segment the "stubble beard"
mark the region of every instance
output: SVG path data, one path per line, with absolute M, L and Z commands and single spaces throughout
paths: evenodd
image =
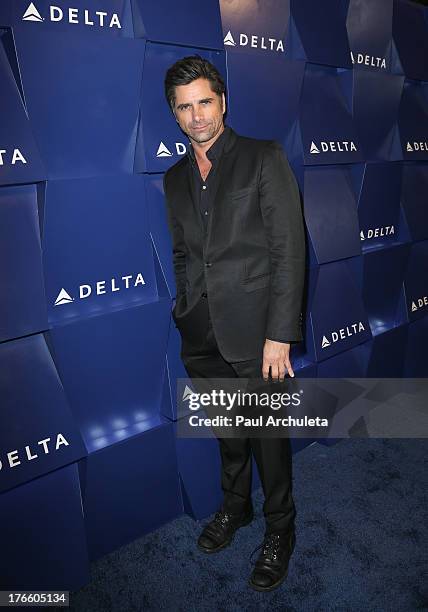
M 221 124 L 217 125 L 209 124 L 205 131 L 199 132 L 193 132 L 188 134 L 189 138 L 193 140 L 199 144 L 206 142 L 212 139 L 218 132 L 221 128 Z

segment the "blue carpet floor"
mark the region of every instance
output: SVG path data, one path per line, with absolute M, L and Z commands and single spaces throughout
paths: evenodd
M 252 524 L 238 531 L 231 546 L 214 555 L 206 555 L 196 549 L 196 540 L 202 527 L 212 516 L 200 522 L 183 516 L 94 563 L 91 567 L 91 583 L 79 591 L 71 594 L 71 610 L 87 612 L 169 610 L 176 612 L 281 610 L 286 611 L 392 612 L 428 610 L 428 481 L 427 458 L 427 440 L 375 439 L 371 440 L 343 440 L 331 448 L 315 444 L 294 455 L 294 497 L 297 510 L 296 525 L 296 548 L 290 564 L 288 577 L 281 587 L 270 593 L 257 593 L 246 585 L 252 567 L 249 560 L 251 551 L 262 542 L 264 527 L 262 511 L 263 496 L 260 488 L 253 496 L 255 519 Z

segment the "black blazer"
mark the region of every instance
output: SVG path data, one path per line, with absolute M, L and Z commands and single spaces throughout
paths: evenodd
M 301 310 L 305 271 L 305 249 L 304 226 L 297 183 L 281 145 L 274 140 L 262 140 L 241 136 L 232 130 L 216 170 L 220 173 L 217 192 L 209 219 L 206 240 L 201 213 L 192 197 L 188 155 L 184 156 L 164 174 L 164 189 L 167 205 L 168 223 L 173 245 L 173 257 L 177 294 L 173 317 L 180 334 L 190 333 L 191 312 L 203 290 L 203 276 L 205 280 L 213 329 L 221 353 L 227 361 L 241 361 L 262 357 L 265 338 L 285 342 L 302 341 L 302 321 Z

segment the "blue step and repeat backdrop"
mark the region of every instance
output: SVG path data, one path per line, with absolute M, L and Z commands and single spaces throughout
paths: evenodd
M 428 329 L 428 22 L 426 9 L 405 0 L 220 0 L 163 0 L 55 0 L 1 0 L 0 9 L 0 537 L 3 553 L 0 562 L 0 588 L 75 589 L 89 581 L 89 562 L 185 513 L 200 519 L 215 510 L 221 498 L 217 441 L 176 438 L 176 379 L 187 376 L 180 360 L 180 337 L 170 317 L 175 288 L 162 185 L 163 172 L 186 153 L 188 141 L 180 131 L 163 97 L 165 69 L 182 56 L 198 53 L 217 65 L 227 84 L 227 122 L 240 134 L 279 140 L 286 152 L 301 189 L 308 244 L 304 342 L 292 348 L 292 361 L 297 377 L 427 377 Z

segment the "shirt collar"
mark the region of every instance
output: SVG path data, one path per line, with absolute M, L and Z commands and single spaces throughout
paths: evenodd
M 206 152 L 207 158 L 211 161 L 215 159 L 218 160 L 222 153 L 224 147 L 230 135 L 231 129 L 229 126 L 225 126 L 223 131 L 220 135 L 216 140 Z M 190 142 L 188 149 L 188 153 L 191 160 L 196 164 L 196 159 L 194 150 L 192 145 Z

